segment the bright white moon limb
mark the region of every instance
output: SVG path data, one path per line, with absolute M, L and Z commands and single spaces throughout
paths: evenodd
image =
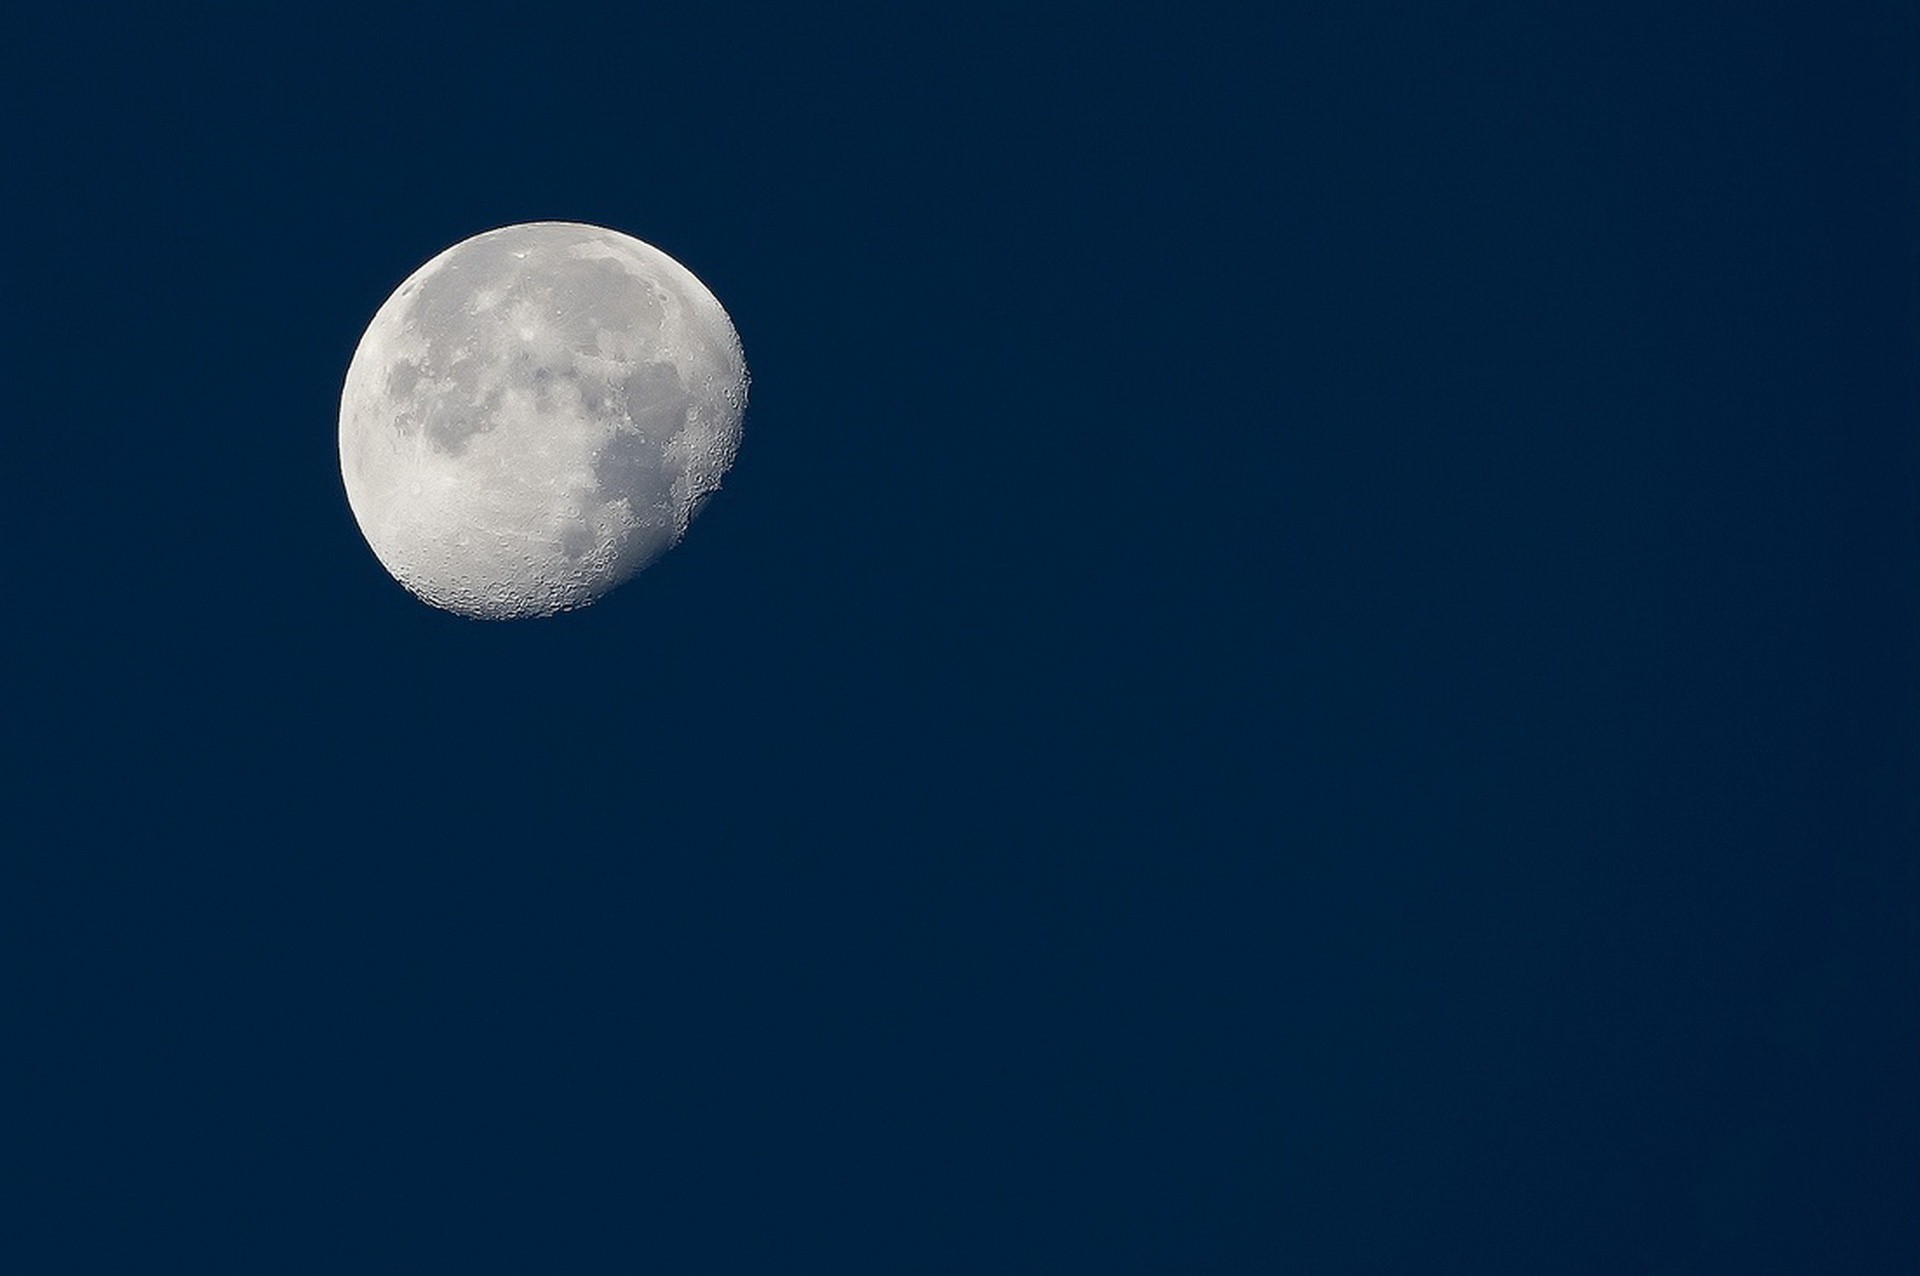
M 339 423 L 339 458 L 350 507 L 375 556 L 400 583 L 425 602 L 466 616 L 499 619 L 547 615 L 590 603 L 643 569 L 676 543 L 735 457 L 749 382 L 739 339 L 722 306 L 700 281 L 668 255 L 629 235 L 580 223 L 543 222 L 509 226 L 464 240 L 421 266 L 381 306 L 359 343 L 346 376 Z

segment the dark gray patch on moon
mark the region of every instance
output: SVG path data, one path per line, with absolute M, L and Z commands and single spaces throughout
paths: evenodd
M 419 422 L 429 442 L 440 451 L 455 455 L 462 450 L 472 435 L 478 431 L 480 418 L 477 405 L 450 400 L 446 395 L 430 399 Z
M 404 360 L 395 363 L 389 372 L 386 384 L 386 393 L 394 399 L 404 398 L 412 394 L 421 376 L 421 369 L 418 363 L 411 360 Z
M 643 526 L 663 526 L 669 517 L 672 479 L 662 461 L 662 441 L 622 428 L 601 450 L 592 463 L 598 491 L 610 500 L 625 497 L 634 516 Z
M 625 378 L 622 386 L 628 418 L 634 429 L 650 438 L 664 441 L 679 433 L 686 425 L 690 404 L 678 373 L 672 366 L 659 363 L 640 364 Z

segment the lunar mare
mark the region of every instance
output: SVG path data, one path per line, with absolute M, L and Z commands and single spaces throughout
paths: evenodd
M 426 603 L 464 615 L 494 619 L 540 616 L 588 604 L 637 573 L 677 543 L 736 455 L 749 381 L 738 336 L 721 305 L 700 281 L 668 255 L 629 235 L 585 224 L 546 222 L 509 226 L 470 238 L 437 255 L 404 281 L 376 313 L 355 351 L 343 388 L 339 426 L 340 465 L 350 507 L 374 555 L 398 581 Z

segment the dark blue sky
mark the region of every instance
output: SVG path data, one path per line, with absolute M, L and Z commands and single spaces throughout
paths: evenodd
M 51 7 L 3 40 L 12 344 L 7 870 L 24 994 L 9 1001 L 10 1149 L 31 1191 L 8 1270 L 1314 1273 L 1909 1273 L 1920 1253 L 1920 164 L 1920 25 L 1910 4 L 631 6 L 616 14 L 532 4 L 208 17 L 161 6 Z M 686 262 L 729 307 L 755 378 L 740 461 L 683 546 L 593 609 L 544 622 L 487 626 L 427 610 L 389 580 L 360 539 L 339 486 L 334 415 L 348 357 L 374 308 L 433 252 L 490 226 L 557 217 L 624 229 Z

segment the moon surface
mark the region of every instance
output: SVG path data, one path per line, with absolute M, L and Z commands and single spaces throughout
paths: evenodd
M 370 548 L 392 576 L 422 601 L 462 615 L 490 620 L 542 616 L 587 605 L 648 566 L 679 541 L 736 456 L 749 380 L 738 336 L 721 304 L 694 275 L 663 252 L 624 233 L 584 224 L 542 221 L 505 227 L 464 240 L 419 267 L 381 306 L 360 341 L 346 375 L 339 421 L 340 463 L 349 504 Z

